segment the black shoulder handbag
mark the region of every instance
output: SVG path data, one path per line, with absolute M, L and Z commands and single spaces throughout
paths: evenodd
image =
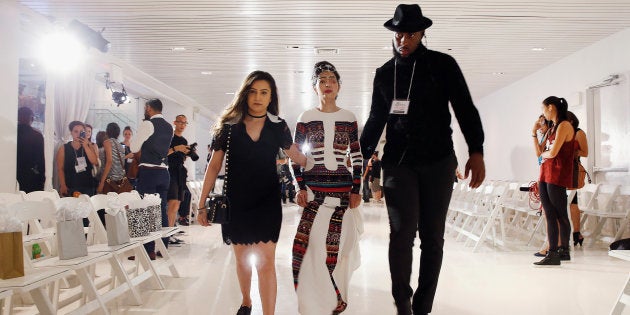
M 230 203 L 227 196 L 228 178 L 228 172 L 231 131 L 231 125 L 228 131 L 228 133 L 225 156 L 225 172 L 223 190 L 221 194 L 212 194 L 207 198 L 205 206 L 207 210 L 207 219 L 209 223 L 222 224 L 227 224 L 230 220 Z

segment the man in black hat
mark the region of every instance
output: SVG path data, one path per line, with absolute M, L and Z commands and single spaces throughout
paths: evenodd
M 360 140 L 363 156 L 371 156 L 387 123 L 386 142 L 382 159 L 384 192 L 390 220 L 389 258 L 393 297 L 399 314 L 425 314 L 431 312 L 442 262 L 443 252 L 445 219 L 451 195 L 457 163 L 453 146 L 449 101 L 456 116 L 469 148 L 469 159 L 465 167 L 465 176 L 472 173 L 470 187 L 478 187 L 485 178 L 483 151 L 484 135 L 479 114 L 473 103 L 462 73 L 456 62 L 451 56 L 428 49 L 420 43 L 432 21 L 422 15 L 421 7 L 414 5 L 398 5 L 393 18 L 383 25 L 394 33 L 393 45 L 394 57 L 376 70 L 370 115 L 364 127 Z M 419 232 L 421 253 L 418 289 L 414 292 L 410 285 L 413 246 L 416 232 Z

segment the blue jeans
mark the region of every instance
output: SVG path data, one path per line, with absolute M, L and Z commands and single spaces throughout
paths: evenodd
M 141 196 L 145 194 L 152 194 L 159 193 L 161 200 L 162 224 L 163 228 L 168 226 L 167 207 L 167 194 L 170 183 L 170 177 L 168 169 L 154 169 L 139 167 L 138 176 L 136 189 Z M 152 253 L 155 252 L 155 242 L 151 242 L 144 245 L 148 253 Z M 162 238 L 166 245 L 168 248 L 168 238 Z

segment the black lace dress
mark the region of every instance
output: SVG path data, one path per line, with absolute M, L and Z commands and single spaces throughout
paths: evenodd
M 226 150 L 228 129 L 231 128 L 229 163 L 227 173 L 227 194 L 231 204 L 231 223 L 222 225 L 223 240 L 227 244 L 252 244 L 271 241 L 277 244 L 282 220 L 282 208 L 280 196 L 280 185 L 276 169 L 276 158 L 279 148 L 287 149 L 293 144 L 291 133 L 285 121 L 275 116 L 268 114 L 259 139 L 254 142 L 248 134 L 244 124 L 224 125 L 222 130 L 214 136 L 211 146 L 212 150 Z

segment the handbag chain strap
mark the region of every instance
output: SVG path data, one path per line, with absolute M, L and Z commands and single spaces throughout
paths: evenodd
M 224 176 L 223 191 L 222 195 L 227 196 L 228 176 L 229 155 L 231 134 L 232 125 L 230 125 L 228 131 L 227 141 L 226 145 L 225 160 L 225 171 Z

